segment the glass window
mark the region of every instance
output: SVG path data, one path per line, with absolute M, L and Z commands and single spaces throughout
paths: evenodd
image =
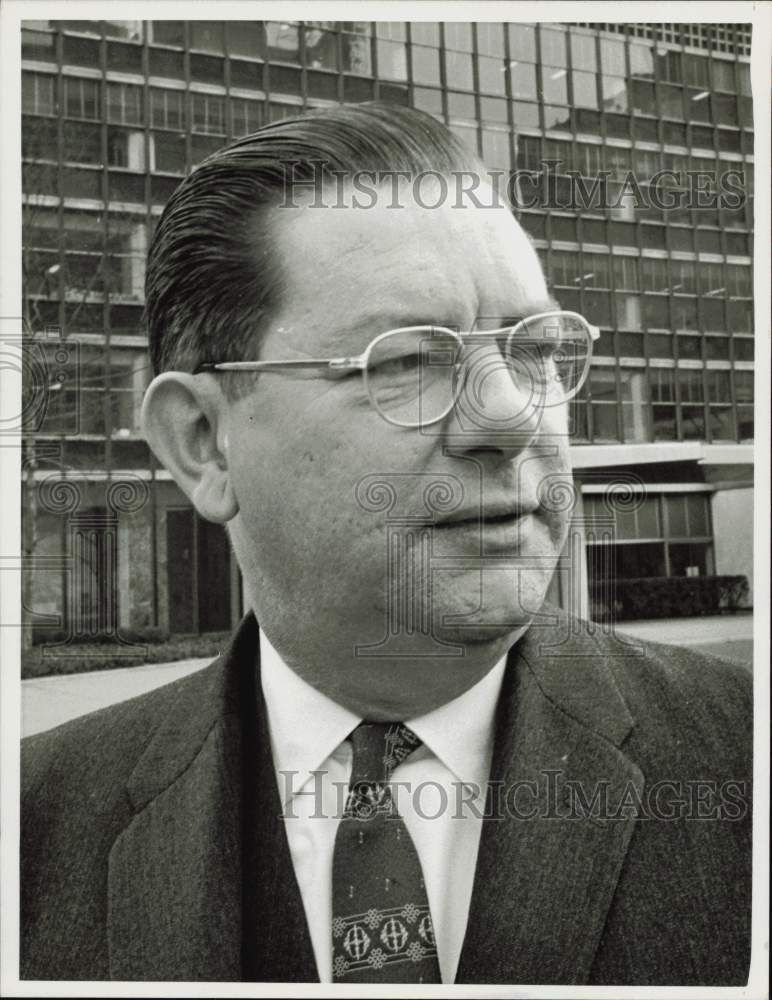
M 253 133 L 264 124 L 264 116 L 262 102 L 237 98 L 232 98 L 230 102 L 232 119 L 232 133 L 236 137 Z
M 597 108 L 598 106 L 595 74 L 587 72 L 573 71 L 572 76 L 574 105 L 579 107 L 592 108 Z
M 543 108 L 545 129 L 565 130 L 570 128 L 570 112 L 568 107 L 564 106 L 544 105 Z M 516 117 L 515 122 L 516 125 L 527 125 L 537 127 L 539 123 L 538 118 L 538 107 L 535 105 L 523 105 L 518 106 L 524 109 L 531 108 L 535 108 L 535 114 L 526 120 Z
M 195 20 L 188 22 L 190 37 L 190 48 L 217 54 L 224 54 L 225 50 L 224 39 L 224 22 Z
M 752 294 L 752 270 L 750 266 L 731 264 L 727 264 L 726 268 L 727 282 L 729 294 L 741 297 L 750 297 Z
M 649 382 L 652 401 L 662 403 L 671 403 L 675 402 L 674 374 L 674 369 L 670 368 L 657 368 L 649 368 Z
M 63 61 L 64 65 L 82 66 L 96 69 L 99 65 L 99 44 L 97 40 L 79 37 L 64 36 L 62 43 Z
M 673 283 L 670 288 L 671 291 L 691 294 L 696 292 L 695 265 L 692 261 L 671 260 L 670 264 Z
M 668 264 L 667 260 L 661 259 L 643 258 L 641 261 L 641 269 L 643 285 L 644 290 L 654 292 L 665 292 L 669 290 Z
M 519 63 L 515 65 L 510 64 L 509 71 L 510 82 L 512 97 L 523 100 L 536 100 L 537 93 L 536 78 L 536 66 L 526 63 Z
M 445 57 L 446 78 L 448 86 L 466 90 L 473 90 L 473 82 L 472 56 L 465 52 L 446 50 Z
M 699 327 L 697 315 L 697 298 L 674 295 L 672 309 L 672 317 L 673 325 L 676 330 L 697 330 Z M 681 354 L 682 357 L 700 357 L 699 344 L 695 344 L 698 353 Z
M 705 372 L 708 388 L 708 398 L 711 403 L 727 403 L 731 402 L 730 374 L 729 370 L 721 370 L 709 369 Z
M 191 154 L 192 164 L 195 165 L 201 162 L 220 148 L 222 144 L 221 138 L 202 134 L 194 134 L 191 138 Z
M 617 255 L 613 257 L 614 271 L 614 280 L 617 289 L 639 290 L 639 263 L 637 258 Z
M 707 336 L 705 339 L 706 359 L 711 360 L 730 360 L 729 338 L 725 336 Z
M 225 62 L 223 58 L 193 52 L 190 56 L 190 75 L 192 80 L 207 83 L 222 85 L 224 81 Z
M 108 156 L 108 165 L 139 171 L 146 170 L 145 159 L 145 140 L 143 131 L 109 127 L 107 136 Z
M 263 59 L 265 54 L 265 30 L 263 22 L 238 20 L 226 22 L 227 42 L 227 49 L 230 56 L 239 56 L 254 59 Z
M 723 332 L 727 329 L 727 325 L 725 317 L 725 307 L 726 301 L 724 297 L 704 299 L 703 297 L 701 304 L 702 314 L 702 329 L 713 332 Z
M 634 111 L 650 114 L 656 106 L 656 97 L 654 84 L 638 80 L 632 80 L 629 91 L 631 108 Z
M 519 62 L 525 62 L 536 63 L 535 26 L 530 24 L 518 24 L 510 23 L 508 27 L 510 47 L 510 58 Z
M 113 83 L 108 83 L 107 106 L 107 116 L 108 122 L 127 124 L 143 124 L 142 96 L 142 87 L 133 84 Z
M 472 28 L 471 23 L 465 22 L 444 22 L 445 48 L 466 52 L 472 52 Z
M 630 103 L 628 99 L 628 84 L 625 78 L 603 74 L 601 77 L 602 105 L 606 111 L 622 113 L 630 110 Z
M 478 56 L 479 89 L 485 93 L 506 94 L 506 75 L 507 65 L 499 58 L 483 56 Z M 519 94 L 516 96 L 527 96 Z M 529 96 L 535 96 L 535 87 L 534 94 Z
M 225 133 L 224 104 L 223 98 L 217 95 L 193 93 L 191 97 L 192 105 L 192 131 L 199 133 L 222 135 Z
M 344 71 L 354 74 L 368 76 L 372 75 L 371 41 L 369 35 L 343 33 L 342 38 L 342 47 L 343 67 Z
M 165 77 L 171 79 L 182 79 L 184 75 L 184 52 L 167 49 L 150 48 L 148 52 L 149 70 L 150 76 Z
M 689 529 L 687 499 L 688 494 L 664 494 L 666 513 L 667 534 L 669 538 L 688 537 L 690 533 Z
M 542 79 L 542 97 L 545 102 L 555 104 L 567 104 L 568 100 L 567 95 L 567 70 L 544 65 L 541 67 Z
M 622 368 L 620 370 L 620 382 L 622 409 L 623 432 L 625 442 L 644 442 L 651 440 L 651 435 L 646 374 L 645 370 L 641 368 Z M 644 532 L 649 535 L 655 532 Z
M 734 68 L 734 63 L 722 60 L 714 59 L 712 64 L 713 82 L 713 89 L 720 91 L 725 91 L 731 93 L 736 93 L 736 88 Z
M 143 71 L 142 51 L 141 47 L 132 44 L 112 43 L 107 44 L 106 64 L 108 70 L 113 70 L 141 75 Z
M 376 37 L 384 39 L 389 39 L 399 41 L 405 41 L 407 36 L 406 27 L 404 22 L 392 21 L 386 22 L 376 22 Z
M 567 63 L 565 31 L 542 26 L 540 31 L 541 47 L 541 60 L 543 64 L 554 67 L 566 67 Z
M 670 50 L 659 50 L 656 54 L 656 58 L 658 67 L 660 80 L 676 84 L 683 84 L 683 74 L 681 54 L 682 53 Z
M 692 402 L 703 402 L 705 397 L 703 378 L 703 371 L 698 369 L 678 369 L 678 382 L 680 390 L 681 403 Z
M 305 27 L 305 51 L 306 65 L 311 68 L 338 71 L 337 33 L 330 31 L 324 31 L 317 28 Z
M 63 159 L 68 162 L 99 164 L 103 162 L 101 147 L 101 127 L 97 124 L 93 124 L 73 121 L 68 123 L 63 132 Z M 54 142 L 54 154 L 56 147 Z
M 654 54 L 651 46 L 637 43 L 631 43 L 629 48 L 630 66 L 630 71 L 632 75 L 649 79 L 654 79 Z
M 551 262 L 550 271 L 553 284 L 557 286 L 572 286 L 577 282 L 581 274 L 581 266 L 578 252 L 559 251 L 554 250 L 551 255 Z
M 684 119 L 683 104 L 683 92 L 682 88 L 664 84 L 660 84 L 659 90 L 661 111 L 663 115 L 680 119 Z
M 22 43 L 22 59 L 53 62 L 56 58 L 56 34 L 46 31 L 34 31 L 22 29 L 21 35 Z
M 56 77 L 51 75 L 24 72 L 22 76 L 22 111 L 29 114 L 48 115 L 54 115 L 56 111 L 55 89 Z
M 510 170 L 510 140 L 508 132 L 488 129 L 483 128 L 482 133 L 483 160 L 488 167 L 493 169 Z
M 477 44 L 478 52 L 482 55 L 503 57 L 504 53 L 504 33 L 503 24 L 496 22 L 487 22 L 479 21 L 477 24 Z M 413 29 L 415 32 L 415 23 Z
M 266 22 L 265 27 L 267 46 L 267 56 L 271 61 L 300 64 L 299 39 L 299 30 L 296 24 L 285 22 Z
M 615 369 L 603 367 L 591 369 L 589 379 L 592 403 L 591 407 L 593 430 L 593 439 L 598 440 L 619 440 L 619 433 L 617 425 L 617 391 Z
M 606 289 L 610 287 L 610 276 L 609 257 L 603 254 L 591 253 L 585 253 L 583 259 L 583 265 L 582 284 L 586 287 L 602 288 Z
M 186 164 L 185 159 L 186 155 L 185 140 L 184 134 L 174 133 L 154 132 L 151 136 L 151 170 L 179 174 L 184 174 Z
M 415 44 L 435 46 L 439 46 L 440 42 L 439 22 L 421 22 L 415 21 L 411 23 L 411 41 Z
M 685 54 L 683 58 L 685 74 L 685 82 L 689 85 L 701 89 L 709 88 L 708 59 L 706 56 L 702 56 L 691 54 Z
M 600 42 L 601 62 L 601 66 L 604 73 L 619 76 L 626 76 L 624 42 L 605 38 L 601 38 Z
M 151 88 L 150 95 L 151 125 L 155 127 L 170 129 L 184 129 L 184 92 L 159 88 Z
M 647 329 L 670 329 L 670 315 L 668 299 L 664 296 L 654 296 L 648 295 L 643 298 L 644 318 L 644 322 Z
M 482 97 L 480 100 L 480 115 L 483 121 L 492 122 L 498 122 L 504 124 L 508 123 L 508 106 L 505 100 L 493 97 Z
M 618 292 L 615 297 L 616 301 L 617 325 L 618 329 L 638 331 L 642 329 L 641 304 L 641 300 L 640 296 L 633 294 Z
M 378 73 L 381 78 L 389 80 L 407 81 L 407 49 L 404 43 L 378 39 L 377 45 Z
M 594 71 L 597 69 L 595 42 L 595 35 L 590 35 L 582 34 L 572 31 L 570 36 L 571 40 L 571 49 L 572 65 L 574 69 L 578 69 Z
M 151 39 L 153 43 L 161 45 L 166 45 L 182 47 L 184 44 L 184 22 L 180 21 L 151 21 Z
M 411 54 L 413 81 L 419 84 L 439 85 L 440 79 L 439 51 L 435 48 L 413 44 Z
M 65 112 L 68 117 L 96 120 L 100 119 L 100 82 L 96 80 L 64 77 Z
M 143 35 L 142 28 L 144 23 L 140 20 L 120 21 L 108 20 L 104 22 L 104 32 L 106 37 L 111 38 L 118 38 L 134 42 L 141 42 Z
M 473 95 L 448 91 L 448 113 L 450 118 L 458 118 L 474 120 L 476 116 L 475 111 L 475 100 Z
M 442 101 L 442 94 L 440 90 L 416 87 L 414 89 L 414 102 L 416 107 L 429 113 L 437 117 L 441 117 L 443 112 Z

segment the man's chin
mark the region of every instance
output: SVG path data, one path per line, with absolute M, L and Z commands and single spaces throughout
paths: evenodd
M 493 641 L 524 630 L 538 612 L 543 602 L 551 574 L 539 572 L 535 574 L 514 574 L 510 571 L 487 571 L 460 575 L 435 591 L 433 606 L 435 634 L 447 641 L 470 643 Z

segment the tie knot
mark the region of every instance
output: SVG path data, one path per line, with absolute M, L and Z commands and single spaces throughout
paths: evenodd
M 372 723 L 364 721 L 354 729 L 351 735 L 353 747 L 353 758 L 351 783 L 381 783 L 388 782 L 397 766 L 401 763 L 421 745 L 421 741 L 416 734 L 401 722 Z

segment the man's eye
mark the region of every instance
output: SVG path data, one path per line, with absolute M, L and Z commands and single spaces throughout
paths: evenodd
M 411 354 L 380 360 L 376 363 L 370 365 L 369 370 L 370 376 L 386 378 L 391 376 L 398 377 L 402 375 L 415 372 L 423 363 L 422 355 L 418 353 Z

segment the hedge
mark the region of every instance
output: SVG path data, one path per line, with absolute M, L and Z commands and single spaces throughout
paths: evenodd
M 725 611 L 735 612 L 744 606 L 749 592 L 748 582 L 746 576 L 703 576 L 699 577 L 683 577 L 620 579 L 613 581 L 599 581 L 590 585 L 590 597 L 593 619 L 597 621 L 684 617 L 719 614 Z
M 115 638 L 97 637 L 87 643 L 40 643 L 27 650 L 22 650 L 22 679 L 136 666 L 152 663 L 160 663 L 199 658 L 215 658 L 227 645 L 230 639 L 230 633 L 211 633 L 198 636 L 170 636 L 167 641 L 151 642 L 138 637 L 148 635 L 148 630 L 122 635 L 126 642 L 116 642 Z

